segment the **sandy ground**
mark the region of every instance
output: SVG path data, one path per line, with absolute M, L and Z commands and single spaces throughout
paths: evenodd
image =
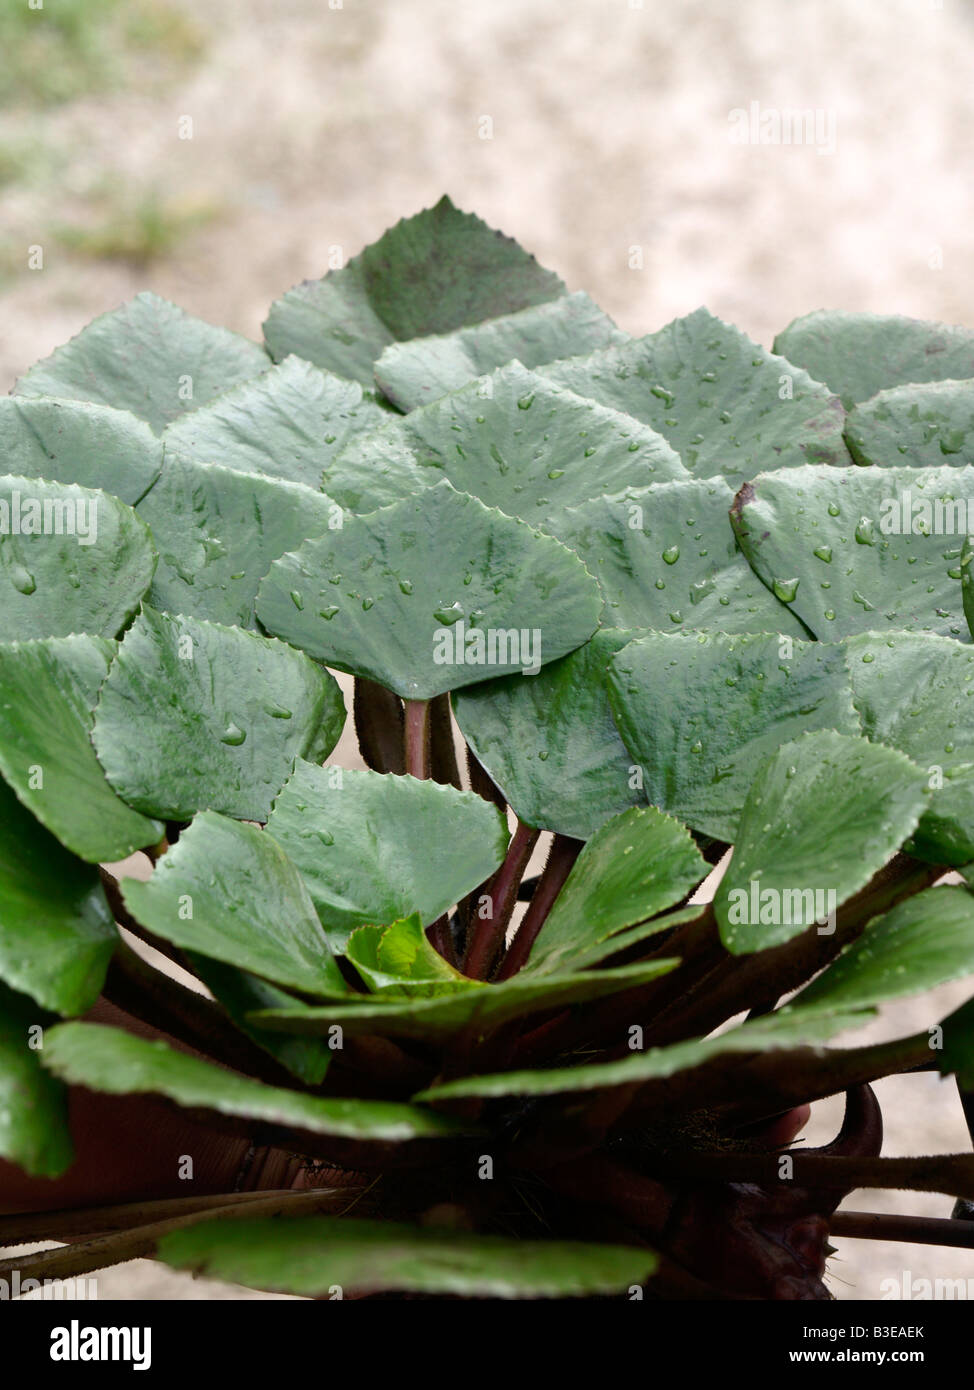
M 489 0 L 345 0 L 340 9 L 317 0 L 200 0 L 189 11 L 208 36 L 204 60 L 162 91 L 138 85 L 44 113 L 0 112 L 0 138 L 37 138 L 58 174 L 9 186 L 0 205 L 0 246 L 13 270 L 0 293 L 0 383 L 7 390 L 19 371 L 79 330 L 90 317 L 149 287 L 203 316 L 256 336 L 270 301 L 297 280 L 322 273 L 332 246 L 352 255 L 394 220 L 436 200 L 443 192 L 518 238 L 576 288 L 585 288 L 630 332 L 647 332 L 703 303 L 767 344 L 792 317 L 822 306 L 904 313 L 974 323 L 974 282 L 967 259 L 974 206 L 967 136 L 974 122 L 974 9 L 964 0 L 735 0 Z M 213 219 L 169 256 L 142 267 L 69 255 L 54 232 L 67 217 L 84 218 L 92 187 L 107 176 L 213 211 Z M 889 1155 L 969 1148 L 952 1085 L 924 1076 L 886 1081 Z M 842 1240 L 831 1280 L 839 1298 L 877 1299 L 883 1278 L 974 1278 L 974 1254 Z M 730 113 L 754 102 L 766 109 L 815 108 L 836 147 L 732 144 Z M 260 1297 L 136 1263 L 98 1275 L 102 1298 Z M 901 1035 L 936 1022 L 965 992 L 955 989 L 900 1007 L 877 1028 Z M 946 1215 L 948 1198 L 855 1193 L 849 1206 Z M 809 1143 L 826 1140 L 838 1125 L 838 1105 L 817 1106 Z M 19 269 L 36 243 L 46 246 L 44 271 Z M 177 138 L 183 115 L 193 117 L 194 139 Z

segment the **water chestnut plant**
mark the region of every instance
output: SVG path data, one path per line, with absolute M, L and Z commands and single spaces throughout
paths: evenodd
M 0 408 L 0 1235 L 3 1243 L 56 1239 L 60 1246 L 3 1262 L 26 1278 L 78 1275 L 141 1255 L 254 1287 L 308 1296 L 821 1300 L 833 1234 L 974 1246 L 974 1154 L 882 1158 L 882 1115 L 871 1083 L 896 1072 L 955 1075 L 962 1100 L 974 1089 L 974 1000 L 914 1034 L 856 1046 L 853 1034 L 884 1006 L 974 973 L 974 600 L 968 508 L 974 506 L 974 333 L 903 318 L 823 312 L 796 321 L 768 351 L 703 309 L 636 339 L 510 240 L 446 200 L 396 226 L 343 268 L 297 286 L 271 306 L 260 345 L 142 293 L 25 372 Z M 891 1217 L 839 1209 L 860 1188 L 932 1191 L 959 1199 L 957 1218 Z M 799 1141 L 812 1101 L 844 1094 L 842 1131 L 820 1150 Z M 93 1172 L 90 1116 L 119 1153 L 114 1172 Z M 128 1167 L 134 1125 L 148 1168 Z

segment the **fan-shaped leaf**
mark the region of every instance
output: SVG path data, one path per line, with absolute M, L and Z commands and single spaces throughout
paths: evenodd
M 138 502 L 157 477 L 162 464 L 162 444 L 146 423 L 131 413 L 89 402 L 12 396 L 0 399 L 0 465 L 9 473 L 105 490 L 131 506 Z
M 846 423 L 845 439 L 856 462 L 864 465 L 925 467 L 962 466 L 974 463 L 974 381 L 938 381 L 921 385 L 906 385 L 882 391 L 850 412 Z

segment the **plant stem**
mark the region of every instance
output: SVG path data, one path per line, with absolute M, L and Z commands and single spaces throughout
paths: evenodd
M 405 770 L 407 774 L 426 781 L 430 776 L 430 702 L 426 700 L 405 700 L 404 704 L 405 714 Z
M 354 682 L 353 717 L 360 750 L 364 761 L 370 769 L 383 773 L 403 774 L 405 770 L 403 747 L 403 731 L 404 719 L 402 702 L 397 695 L 375 682 L 357 677 Z
M 472 929 L 463 967 L 465 974 L 474 979 L 482 979 L 488 976 L 496 954 L 503 941 L 505 932 L 516 902 L 518 887 L 540 832 L 519 819 L 504 860 L 490 884 L 487 895 L 490 900 L 491 916 L 485 919 L 477 917 Z
M 846 1210 L 835 1213 L 830 1222 L 829 1235 L 858 1238 L 916 1243 L 959 1248 L 974 1249 L 974 1221 L 874 1213 Z
M 463 788 L 456 756 L 450 698 L 447 692 L 434 698 L 430 703 L 430 747 L 431 771 L 433 779 L 441 783 L 452 785 L 459 790 Z
M 507 803 L 503 795 L 485 770 L 467 743 L 466 750 L 468 777 L 471 785 L 471 789 L 484 799 L 493 803 L 504 813 L 507 808 Z
M 115 921 L 133 935 L 180 967 L 186 970 L 186 963 L 179 950 L 171 943 L 154 935 L 131 916 L 122 898 L 119 882 L 101 866 L 99 876 Z
M 0 1217 L 0 1245 L 6 1246 L 53 1240 L 62 1242 L 74 1237 L 88 1238 L 227 1206 L 252 1203 L 267 1198 L 287 1195 L 292 1189 L 280 1189 L 272 1191 L 233 1192 L 192 1197 L 155 1199 L 148 1201 L 135 1201 L 102 1207 L 33 1212 Z
M 943 1154 L 900 1158 L 852 1157 L 803 1152 L 792 1149 L 787 1156 L 793 1160 L 793 1175 L 788 1181 L 799 1187 L 849 1192 L 859 1187 L 886 1188 L 943 1193 L 954 1196 L 974 1196 L 974 1154 Z M 683 1152 L 678 1155 L 653 1156 L 653 1176 L 678 1180 L 732 1183 L 751 1183 L 768 1188 L 778 1187 L 783 1181 L 780 1175 L 781 1152 Z
M 545 867 L 531 901 L 497 974 L 497 981 L 509 979 L 519 971 L 526 962 L 535 941 L 583 846 L 582 841 L 558 834 L 554 838 Z

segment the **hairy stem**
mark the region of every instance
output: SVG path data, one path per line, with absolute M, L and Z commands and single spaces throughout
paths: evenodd
M 504 860 L 490 884 L 486 895 L 490 900 L 491 915 L 487 918 L 476 918 L 472 929 L 463 967 L 465 973 L 473 979 L 483 979 L 488 976 L 496 954 L 503 942 L 506 929 L 517 900 L 518 887 L 540 833 L 519 819 Z
M 115 921 L 136 937 L 163 955 L 173 963 L 185 969 L 186 963 L 179 949 L 165 939 L 156 936 L 145 928 L 131 915 L 122 899 L 119 882 L 104 868 L 99 867 L 99 876 Z
M 405 714 L 405 767 L 406 773 L 416 778 L 425 780 L 430 778 L 430 702 L 426 700 L 405 700 L 404 704 Z
M 967 1249 L 974 1249 L 974 1221 L 945 1218 L 918 1217 L 844 1210 L 834 1214 L 830 1221 L 830 1235 L 879 1240 L 897 1241 Z
M 379 684 L 363 678 L 356 678 L 354 682 L 353 717 L 360 750 L 366 765 L 375 772 L 401 774 L 405 772 L 403 734 L 404 718 L 402 702 L 398 696 Z
M 527 910 L 497 974 L 498 981 L 509 979 L 519 971 L 527 961 L 534 943 L 583 846 L 582 841 L 558 834 L 554 839 L 546 864 Z
M 433 779 L 441 783 L 453 785 L 458 790 L 463 788 L 457 761 L 449 692 L 434 698 L 430 703 L 430 747 L 431 771 Z

